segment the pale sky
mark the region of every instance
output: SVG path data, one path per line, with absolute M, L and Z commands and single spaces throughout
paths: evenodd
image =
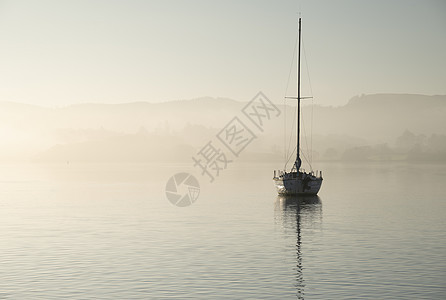
M 316 103 L 324 105 L 344 105 L 354 95 L 378 93 L 446 94 L 446 1 L 379 0 L 367 1 L 222 0 L 218 1 L 191 0 L 127 1 L 93 0 L 79 1 L 42 0 L 38 1 L 0 0 L 0 101 L 13 101 L 48 106 L 61 106 L 85 102 L 116 103 L 139 101 L 155 102 L 193 98 L 205 96 L 226 97 L 247 102 L 259 91 L 263 91 L 271 100 L 282 103 L 287 83 L 296 38 L 298 11 L 302 12 L 303 38 L 313 94 Z M 292 96 L 296 85 L 294 78 L 287 94 Z M 303 94 L 310 94 L 306 79 Z M 308 74 L 304 64 L 303 77 Z

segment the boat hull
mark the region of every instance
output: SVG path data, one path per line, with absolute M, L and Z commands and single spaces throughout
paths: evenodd
M 274 183 L 276 188 L 279 195 L 316 195 L 319 191 L 321 187 L 322 183 L 322 178 L 316 177 L 306 179 L 296 178 L 288 178 L 284 179 L 280 178 L 274 178 Z

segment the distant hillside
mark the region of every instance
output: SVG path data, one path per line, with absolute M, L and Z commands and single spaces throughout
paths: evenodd
M 324 109 L 321 110 L 321 116 L 332 120 L 333 124 L 329 129 L 334 133 L 346 133 L 353 136 L 362 136 L 375 141 L 394 139 L 406 130 L 426 134 L 446 134 L 445 118 L 446 114 L 446 96 L 431 96 L 399 94 L 377 94 L 373 95 L 366 95 L 352 98 L 345 106 L 334 109 L 334 113 L 327 112 L 323 114 Z
M 119 135 L 100 139 L 81 142 L 77 143 L 61 144 L 56 145 L 34 157 L 34 161 L 45 162 L 49 161 L 58 162 L 149 162 L 172 161 L 185 161 L 190 159 L 195 152 L 193 147 L 185 143 L 177 136 L 149 134 L 145 132 L 141 132 L 131 135 Z
M 8 102 L 0 102 L 0 159 L 6 160 L 13 158 L 33 157 L 41 161 L 60 161 L 69 160 L 72 156 L 76 160 L 93 161 L 108 160 L 115 161 L 162 160 L 171 157 L 184 159 L 197 151 L 235 116 L 239 116 L 246 103 L 224 98 L 205 97 L 196 99 L 156 103 L 141 102 L 118 104 L 83 104 L 57 108 L 48 108 Z M 396 146 L 396 141 L 403 133 L 408 132 L 416 136 L 446 135 L 446 95 L 436 96 L 393 94 L 376 94 L 353 97 L 346 105 L 338 107 L 303 106 L 303 136 L 313 133 L 314 157 L 329 159 L 340 159 L 345 151 L 361 147 L 374 147 L 373 145 L 387 144 L 391 148 Z M 282 112 L 280 117 L 270 119 L 262 132 L 256 132 L 257 138 L 246 150 L 245 158 L 264 157 L 273 157 L 282 158 L 284 149 L 284 118 L 286 117 L 286 134 L 295 133 L 295 108 L 291 105 L 284 106 L 281 99 L 275 102 Z M 313 130 L 309 129 L 313 115 Z M 286 141 L 295 141 L 291 135 Z

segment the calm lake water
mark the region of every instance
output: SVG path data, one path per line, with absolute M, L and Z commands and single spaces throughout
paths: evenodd
M 446 165 L 393 163 L 359 164 L 324 163 L 317 166 L 324 170 L 324 182 L 318 198 L 307 199 L 303 203 L 277 197 L 272 181 L 272 172 L 278 165 L 234 163 L 211 183 L 189 164 L 179 165 L 146 164 L 142 165 L 94 165 L 72 163 L 65 165 L 2 165 L 0 173 L 0 299 L 331 299 L 446 299 Z M 178 172 L 194 172 L 201 186 L 199 199 L 189 207 L 176 207 L 166 199 L 165 187 L 169 177 Z

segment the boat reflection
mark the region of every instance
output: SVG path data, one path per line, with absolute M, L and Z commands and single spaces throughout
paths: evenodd
M 296 252 L 296 293 L 297 299 L 304 299 L 304 289 L 305 285 L 303 276 L 302 253 L 303 243 L 302 234 L 302 230 L 311 229 L 322 224 L 322 205 L 320 197 L 315 195 L 311 196 L 291 196 L 279 195 L 276 200 L 275 211 L 276 221 L 279 221 L 282 225 L 285 231 L 291 231 L 296 237 L 296 242 L 295 246 Z

